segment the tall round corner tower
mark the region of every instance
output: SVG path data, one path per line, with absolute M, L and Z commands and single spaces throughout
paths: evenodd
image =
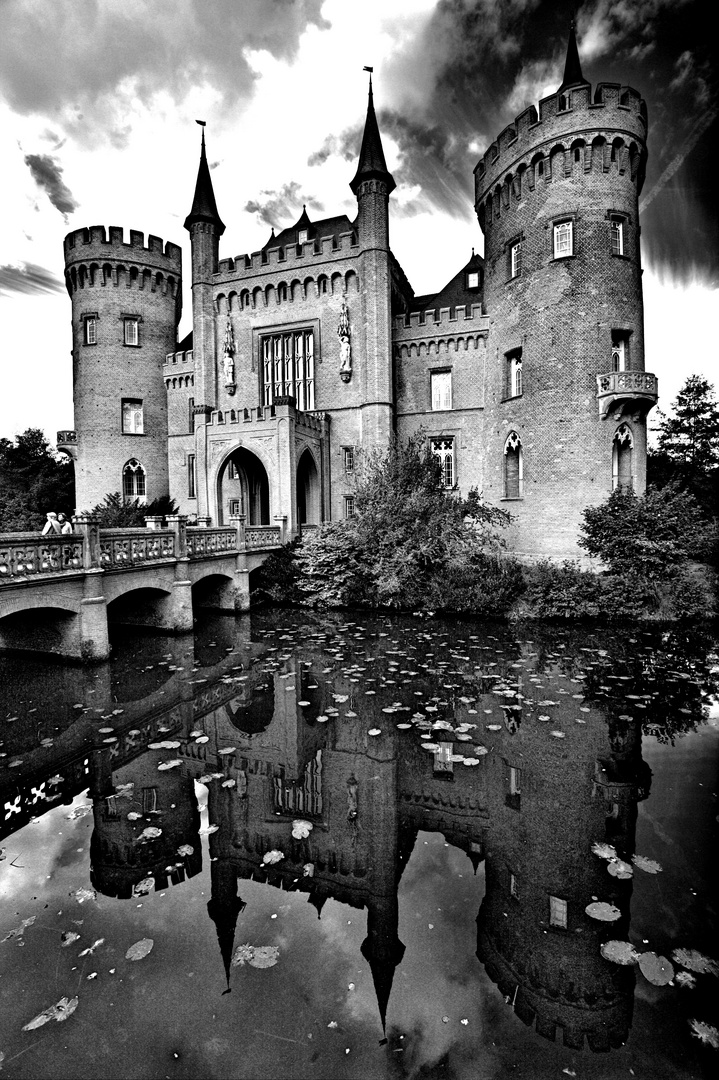
M 109 493 L 121 492 L 124 498 L 150 501 L 168 493 L 167 420 L 167 397 L 162 372 L 167 354 L 174 352 L 181 309 L 181 247 L 150 235 L 145 246 L 143 233 L 131 230 L 129 244 L 124 241 L 122 228 L 95 226 L 70 232 L 64 240 L 65 278 L 72 303 L 74 416 L 75 420 L 76 504 L 78 512 L 89 510 Z
M 490 319 L 485 407 L 485 494 L 513 513 L 512 545 L 519 554 L 565 558 L 580 555 L 576 542 L 584 508 L 603 502 L 614 488 L 628 486 L 641 495 L 646 483 L 646 415 L 657 401 L 657 379 L 644 370 L 643 310 L 638 199 L 646 170 L 647 105 L 635 89 L 610 82 L 590 86 L 583 77 L 572 27 L 563 82 L 556 92 L 520 114 L 487 150 L 475 169 L 475 207 L 485 239 L 485 303 Z

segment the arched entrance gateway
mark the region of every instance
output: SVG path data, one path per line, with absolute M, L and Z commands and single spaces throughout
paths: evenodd
M 268 476 L 265 467 L 257 456 L 245 448 L 241 446 L 227 458 L 220 471 L 217 482 L 217 521 L 219 525 L 228 524 L 231 517 L 243 514 L 247 525 L 270 525 L 270 493 Z
M 297 470 L 297 520 L 299 525 L 306 524 L 320 524 L 320 496 L 318 471 L 313 457 L 309 449 L 305 449 L 300 458 Z

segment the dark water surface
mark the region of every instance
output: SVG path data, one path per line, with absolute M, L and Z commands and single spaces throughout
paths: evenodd
M 716 642 L 704 634 L 502 626 L 398 618 L 328 617 L 276 612 L 201 623 L 194 638 L 128 637 L 117 641 L 111 663 L 84 669 L 17 657 L 0 657 L 0 804 L 3 808 L 0 878 L 0 1063 L 3 1077 L 44 1078 L 532 1078 L 687 1078 L 715 1074 L 718 981 L 715 881 L 718 744 Z M 635 962 L 620 966 L 599 952 L 609 939 L 632 943 Z M 616 921 L 593 919 L 584 909 L 595 900 L 615 908 Z M 153 943 L 144 958 L 126 958 L 139 941 Z

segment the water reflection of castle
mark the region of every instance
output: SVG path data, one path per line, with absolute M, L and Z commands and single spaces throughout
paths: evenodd
M 395 972 L 405 952 L 398 935 L 398 885 L 419 831 L 440 831 L 448 842 L 466 852 L 475 869 L 485 860 L 486 892 L 478 916 L 478 957 L 520 1018 L 548 1038 L 561 1036 L 568 1047 L 606 1050 L 626 1041 L 631 1023 L 634 973 L 600 958 L 601 941 L 626 935 L 632 882 L 609 877 L 605 863 L 589 854 L 592 841 L 609 839 L 628 857 L 633 851 L 637 801 L 646 795 L 648 771 L 641 761 L 641 732 L 636 722 L 608 723 L 600 711 L 581 702 L 581 681 L 557 673 L 549 689 L 531 680 L 535 662 L 526 645 L 502 665 L 503 685 L 514 687 L 515 695 L 498 693 L 495 680 L 480 677 L 474 664 L 454 650 L 453 670 L 427 674 L 406 659 L 390 684 L 375 680 L 376 694 L 368 695 L 346 655 L 332 672 L 321 642 L 303 641 L 302 658 L 276 659 L 245 635 L 233 657 L 197 673 L 207 681 L 188 680 L 189 658 L 182 676 L 170 675 L 163 702 L 143 716 L 128 707 L 111 745 L 98 740 L 86 760 L 96 818 L 91 850 L 93 886 L 105 894 L 129 898 L 140 881 L 152 875 L 158 890 L 201 870 L 200 823 L 193 782 L 209 775 L 209 820 L 219 828 L 210 837 L 212 897 L 208 907 L 227 968 L 243 906 L 241 880 L 252 878 L 280 888 L 304 891 L 319 913 L 327 897 L 367 911 L 367 934 L 361 950 L 371 969 L 383 1024 Z M 381 710 L 416 690 L 436 699 L 434 717 L 479 725 L 472 735 L 491 749 L 474 768 L 452 760 L 453 753 L 472 755 L 473 742 L 459 741 L 449 729 L 433 733 L 437 751 L 423 750 L 417 731 L 396 730 L 411 713 L 385 713 Z M 583 910 L 593 895 L 614 902 L 623 912 L 622 922 L 608 925 L 590 921 Z M 308 839 L 292 840 L 291 822 L 299 817 L 314 823 Z M 500 731 L 485 731 L 485 707 L 505 716 Z M 180 739 L 179 749 L 148 751 L 148 742 Z M 137 837 L 151 824 L 162 827 L 162 836 L 142 842 Z M 279 864 L 263 866 L 263 855 L 274 848 L 285 853 Z M 158 762 L 178 756 L 183 763 L 159 772 Z M 200 730 L 209 738 L 204 744 L 189 735 Z M 318 721 L 335 707 L 341 715 Z M 178 853 L 187 844 L 193 855 Z

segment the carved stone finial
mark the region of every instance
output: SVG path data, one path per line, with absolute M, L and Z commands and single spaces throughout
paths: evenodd
M 225 388 L 230 396 L 234 395 L 236 389 L 234 360 L 235 344 L 234 334 L 231 320 L 228 314 L 223 347 L 223 370 L 225 382 Z

